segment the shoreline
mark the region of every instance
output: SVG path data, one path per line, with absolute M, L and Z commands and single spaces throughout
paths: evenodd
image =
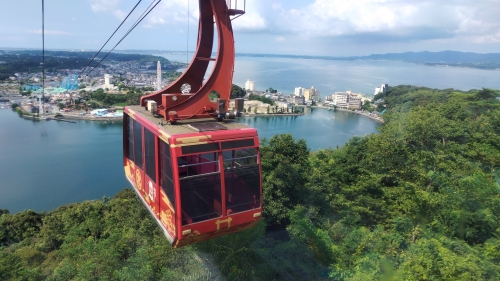
M 370 113 L 366 113 L 365 115 L 365 111 L 353 111 L 349 109 L 346 109 L 339 108 L 335 109 L 332 109 L 332 111 L 340 111 L 349 112 L 360 115 L 364 116 L 380 123 L 385 123 L 383 119 L 379 117 L 370 115 L 367 115 Z M 311 106 L 311 108 L 317 108 L 328 109 L 328 107 L 322 106 Z
M 274 114 L 268 113 L 270 114 L 264 113 L 259 113 L 255 114 L 245 114 L 241 116 L 244 117 L 266 117 L 283 116 L 283 117 L 290 116 L 301 116 L 305 114 L 303 113 L 290 113 Z
M 54 114 L 50 114 L 45 117 L 53 120 L 62 119 L 75 120 L 98 121 L 122 121 L 124 116 L 114 117 L 100 117 L 92 115 L 87 114 L 82 116 L 80 115 L 66 114 L 61 114 L 61 118 L 56 118 Z M 286 113 L 278 114 L 256 113 L 258 114 L 252 113 L 254 114 L 246 114 L 242 116 L 242 118 L 257 117 L 280 117 L 297 116 L 301 116 L 305 113 Z M 384 123 L 383 119 L 377 116 L 368 115 L 368 112 L 362 111 L 354 111 L 347 109 L 338 108 L 331 111 L 341 111 L 348 112 L 360 115 L 371 119 L 380 123 Z M 26 115 L 21 116 L 27 119 L 40 119 L 36 116 Z M 322 106 L 311 106 L 311 108 L 329 109 L 328 107 Z M 22 113 L 26 113 L 24 109 Z

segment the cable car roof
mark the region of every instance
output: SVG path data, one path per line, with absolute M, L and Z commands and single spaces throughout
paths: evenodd
M 205 131 L 233 130 L 238 129 L 255 129 L 244 124 L 236 122 L 232 120 L 225 120 L 222 122 L 216 122 L 214 118 L 196 119 L 191 119 L 180 121 L 175 125 L 172 125 L 164 120 L 163 116 L 155 116 L 150 112 L 142 106 L 137 105 L 135 106 L 128 106 L 129 114 L 133 115 L 138 114 L 142 117 L 153 123 L 158 125 L 163 131 L 169 135 L 179 135 L 186 134 L 199 133 Z M 221 127 L 215 130 L 211 129 L 205 130 L 199 128 L 199 124 L 209 124 L 213 125 L 216 124 Z

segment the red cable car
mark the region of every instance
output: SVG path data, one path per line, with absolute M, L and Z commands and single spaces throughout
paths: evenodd
M 157 222 L 173 247 L 179 247 L 252 227 L 260 220 L 262 208 L 262 195 L 258 131 L 233 120 L 236 116 L 240 116 L 244 106 L 242 99 L 236 99 L 234 111 L 229 111 L 229 103 L 234 63 L 234 41 L 231 24 L 231 16 L 243 15 L 244 11 L 231 8 L 224 0 L 199 0 L 200 17 L 197 49 L 190 65 L 181 77 L 164 89 L 141 98 L 140 105 L 126 107 L 124 111 L 124 166 L 126 176 L 143 202 Z M 218 50 L 215 58 L 211 57 L 215 27 L 217 28 L 218 40 Z M 214 61 L 215 65 L 209 79 L 203 80 L 210 61 Z M 207 98 L 212 91 L 217 91 L 221 97 L 214 102 Z

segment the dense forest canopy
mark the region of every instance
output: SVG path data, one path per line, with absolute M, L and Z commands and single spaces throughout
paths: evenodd
M 113 198 L 68 205 L 47 213 L 36 213 L 32 210 L 10 215 L 7 210 L 0 211 L 0 280 L 95 280 L 99 279 L 120 280 L 214 280 L 220 277 L 234 280 L 500 280 L 500 178 L 498 173 L 500 161 L 500 103 L 497 99 L 498 91 L 485 89 L 468 92 L 397 86 L 376 97 L 380 107 L 387 110 L 384 114 L 385 123 L 378 134 L 353 138 L 341 148 L 310 152 L 305 140 L 296 140 L 290 135 L 277 135 L 263 142 L 261 149 L 264 201 L 263 221 L 254 229 L 175 250 L 170 249 L 161 232 L 132 191 L 126 189 Z

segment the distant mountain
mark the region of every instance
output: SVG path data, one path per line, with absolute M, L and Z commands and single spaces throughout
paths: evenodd
M 458 66 L 480 68 L 491 69 L 500 68 L 500 53 L 494 53 L 482 54 L 470 52 L 447 51 L 433 52 L 423 51 L 425 52 L 409 52 L 399 53 L 377 54 L 373 54 L 368 56 L 354 57 L 350 57 L 353 59 L 376 60 L 384 60 L 403 61 L 433 65 L 441 65 Z
M 500 53 L 494 53 L 482 54 L 470 52 L 447 51 L 433 52 L 423 51 L 425 52 L 410 52 L 398 53 L 374 54 L 367 56 L 336 57 L 332 56 L 317 56 L 295 55 L 260 54 L 237 54 L 237 56 L 268 57 L 294 58 L 307 59 L 341 60 L 378 60 L 401 61 L 430 65 L 443 66 L 469 67 L 473 68 L 490 69 L 495 69 L 500 68 Z

